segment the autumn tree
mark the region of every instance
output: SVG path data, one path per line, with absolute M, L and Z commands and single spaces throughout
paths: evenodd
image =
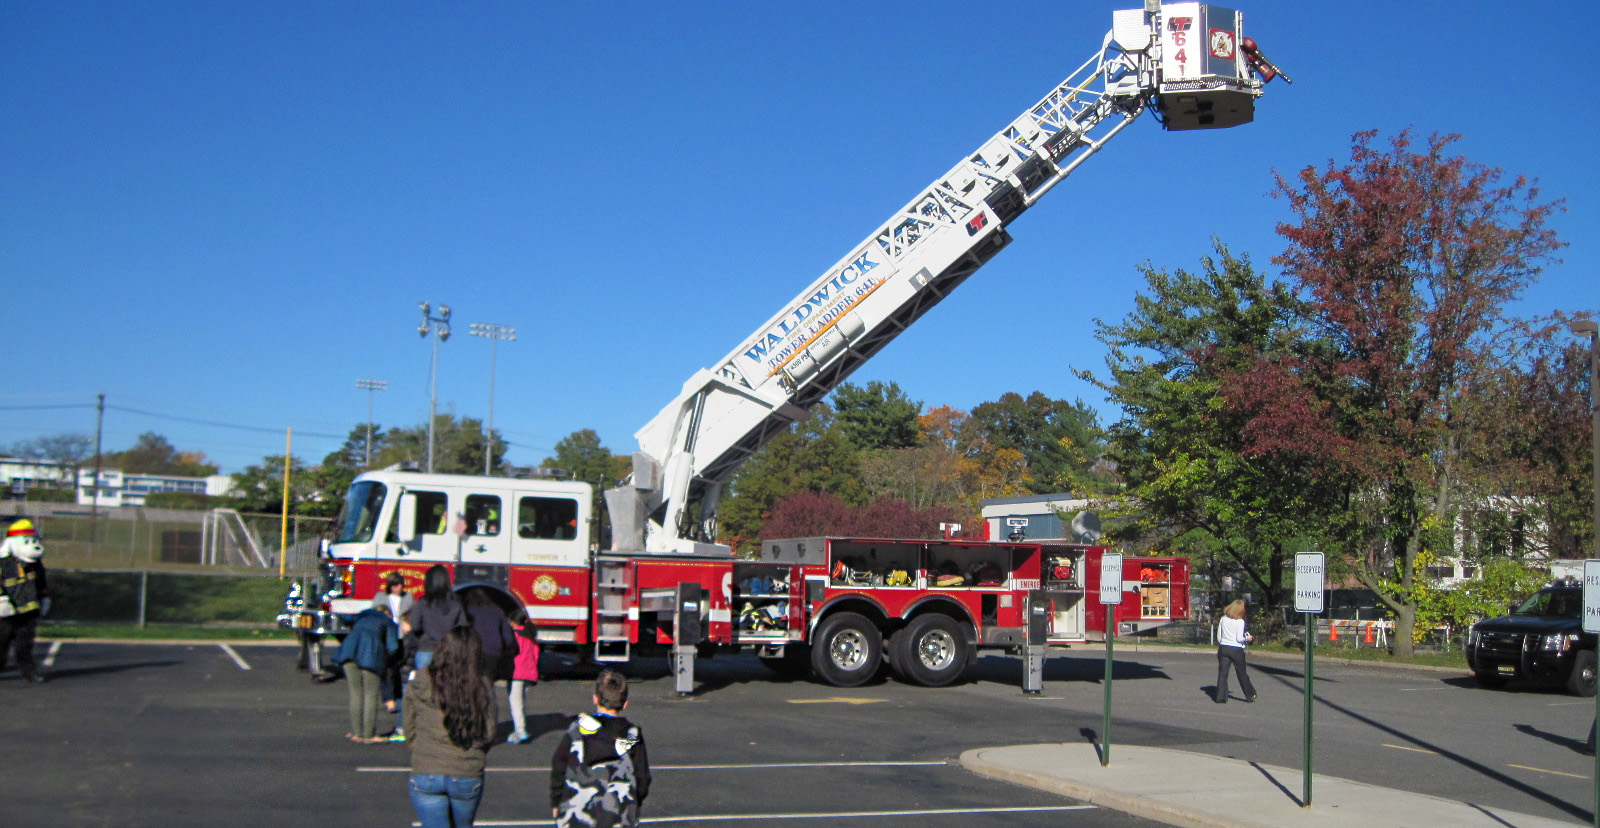
M 145 432 L 138 437 L 134 445 L 125 451 L 108 455 L 105 462 L 106 467 L 119 469 L 129 473 L 163 474 L 202 477 L 217 474 L 217 467 L 207 461 L 203 453 L 197 451 L 179 452 L 166 437 L 154 432 Z
M 1010 391 L 995 401 L 983 403 L 973 408 L 963 427 L 966 431 L 962 438 L 969 450 L 988 454 L 1008 465 L 1012 455 L 1000 452 L 1014 452 L 1022 458 L 1026 474 L 1019 482 L 1033 493 L 1082 492 L 1103 487 L 1107 481 L 1096 468 L 1106 442 L 1095 411 L 1082 402 L 1053 399 L 1036 390 L 1026 397 Z
M 858 452 L 838 424 L 830 408 L 823 402 L 813 407 L 811 417 L 775 437 L 746 461 L 732 480 L 718 507 L 721 541 L 738 547 L 760 540 L 762 528 L 771 516 L 774 505 L 785 496 L 802 490 L 831 494 L 850 504 L 865 503 L 858 467 Z
M 892 498 L 878 498 L 863 506 L 853 505 L 834 495 L 810 491 L 791 493 L 777 501 L 761 531 L 761 538 L 781 538 L 826 536 L 916 538 L 941 538 L 939 524 L 953 522 L 953 510 L 946 508 L 917 509 L 904 501 Z
M 1293 218 L 1277 227 L 1288 248 L 1276 259 L 1304 302 L 1303 339 L 1317 345 L 1292 360 L 1265 359 L 1222 389 L 1227 401 L 1249 412 L 1243 430 L 1246 453 L 1299 455 L 1314 463 L 1334 465 L 1353 478 L 1345 508 L 1326 540 L 1396 619 L 1397 654 L 1411 655 L 1419 600 L 1427 585 L 1419 566 L 1428 553 L 1448 548 L 1450 523 L 1460 504 L 1463 448 L 1482 424 L 1474 419 L 1472 378 L 1493 352 L 1494 335 L 1506 326 L 1504 308 L 1528 286 L 1561 246 L 1546 223 L 1560 203 L 1540 202 L 1537 188 L 1521 177 L 1503 184 L 1503 173 L 1446 153 L 1457 137 L 1433 135 L 1416 151 L 1408 131 L 1393 137 L 1387 150 L 1374 146 L 1375 131 L 1355 135 L 1350 161 L 1279 177 L 1275 194 L 1287 202 Z
M 1593 546 L 1591 471 L 1592 456 L 1589 375 L 1590 345 L 1569 335 L 1565 320 L 1536 320 L 1516 328 L 1503 355 L 1476 373 L 1475 398 L 1481 428 L 1479 438 L 1466 444 L 1463 479 L 1490 508 L 1467 510 L 1458 523 L 1469 540 L 1464 552 L 1479 557 L 1508 554 L 1557 559 L 1585 557 Z

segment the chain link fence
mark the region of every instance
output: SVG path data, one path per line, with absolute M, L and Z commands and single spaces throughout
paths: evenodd
M 325 518 L 291 516 L 286 524 L 279 515 L 242 514 L 231 510 L 198 511 L 123 507 L 94 510 L 82 506 L 29 502 L 13 504 L 9 514 L 0 515 L 0 526 L 25 517 L 36 524 L 43 544 L 52 604 L 46 623 L 229 625 L 272 627 L 289 582 L 315 569 L 320 541 L 332 521 Z

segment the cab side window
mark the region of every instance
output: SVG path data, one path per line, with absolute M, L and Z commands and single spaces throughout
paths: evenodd
M 414 534 L 418 536 L 427 535 L 441 535 L 449 530 L 449 518 L 447 506 L 447 495 L 442 492 L 433 492 L 417 491 L 413 493 L 416 501 Z
M 568 498 L 524 497 L 519 500 L 518 523 L 518 537 L 526 539 L 559 540 L 571 540 L 577 537 L 578 501 Z
M 500 496 L 482 495 L 469 495 L 466 500 L 465 517 L 468 534 L 480 536 L 495 536 L 500 534 L 501 514 L 501 500 Z

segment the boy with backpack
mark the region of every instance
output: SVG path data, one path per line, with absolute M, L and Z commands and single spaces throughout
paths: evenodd
M 597 678 L 594 699 L 597 713 L 577 715 L 556 747 L 552 760 L 551 785 L 552 812 L 560 828 L 577 825 L 607 828 L 639 826 L 639 811 L 648 793 L 651 776 L 642 730 L 620 715 L 627 705 L 628 687 L 625 678 L 614 670 L 603 670 Z

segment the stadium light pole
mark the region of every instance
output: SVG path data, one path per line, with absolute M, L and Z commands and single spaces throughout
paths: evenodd
M 1588 337 L 1590 341 L 1590 388 L 1591 392 L 1593 485 L 1594 509 L 1592 529 L 1595 540 L 1592 557 L 1600 559 L 1600 324 L 1593 320 L 1576 320 L 1569 323 L 1570 330 L 1575 335 Z
M 356 388 L 368 391 L 368 415 L 366 419 L 366 440 L 365 467 L 370 468 L 372 464 L 372 454 L 373 392 L 388 389 L 385 381 L 366 379 L 357 379 Z
M 493 447 L 493 422 L 495 367 L 496 350 L 498 341 L 515 341 L 515 328 L 491 323 L 473 323 L 468 327 L 471 335 L 489 339 L 491 343 L 491 367 L 489 381 L 488 415 L 485 436 L 485 477 L 491 474 Z
M 447 341 L 450 335 L 449 320 L 452 312 L 448 306 L 440 304 L 438 317 L 432 316 L 429 302 L 421 302 L 423 320 L 418 330 L 420 336 L 426 338 L 433 332 L 432 355 L 430 375 L 430 400 L 428 418 L 426 471 L 432 474 L 434 470 L 435 421 L 438 354 L 438 347 L 441 342 Z

